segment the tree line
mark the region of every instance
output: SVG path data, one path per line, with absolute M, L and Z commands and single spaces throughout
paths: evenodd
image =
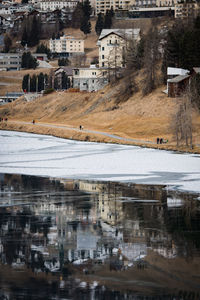
M 102 29 L 110 29 L 112 26 L 112 20 L 114 16 L 114 12 L 112 7 L 110 10 L 107 10 L 105 15 L 101 13 L 98 14 L 96 23 L 95 28 L 95 30 L 98 36 L 99 34 L 100 36 Z
M 39 75 L 35 75 L 35 74 L 31 76 L 28 74 L 27 74 L 23 77 L 22 84 L 22 88 L 24 92 L 40 92 L 44 90 L 51 89 L 53 89 L 52 88 L 56 90 L 59 89 L 66 89 L 70 88 L 71 84 L 69 77 L 66 75 L 64 71 L 61 73 L 60 80 L 59 78 L 54 76 L 52 73 L 48 75 L 41 72 Z

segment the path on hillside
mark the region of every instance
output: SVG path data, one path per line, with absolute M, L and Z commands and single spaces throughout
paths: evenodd
M 141 144 L 141 143 L 150 144 L 156 144 L 151 141 L 140 140 L 136 139 L 128 138 L 124 138 L 114 134 L 110 134 L 105 132 L 96 131 L 96 130 L 83 129 L 79 130 L 81 129 L 75 127 L 71 127 L 67 125 L 56 125 L 47 123 L 43 123 L 39 122 L 41 123 L 36 123 L 32 126 L 41 126 L 45 127 L 62 129 L 71 130 L 78 132 L 82 132 L 87 133 L 97 134 L 112 138 L 118 140 L 129 142 L 133 142 Z M 33 123 L 32 122 L 18 121 L 11 121 L 9 122 L 20 124 L 25 124 L 29 125 Z

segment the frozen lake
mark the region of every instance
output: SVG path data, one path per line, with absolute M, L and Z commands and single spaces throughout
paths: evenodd
M 165 151 L 123 145 L 105 144 L 75 141 L 57 138 L 49 136 L 7 131 L 0 131 L 0 173 L 11 173 L 41 176 L 60 177 L 72 179 L 100 180 L 107 181 L 133 182 L 147 184 L 162 184 L 169 185 L 170 188 L 200 193 L 200 155 L 190 154 L 181 154 Z

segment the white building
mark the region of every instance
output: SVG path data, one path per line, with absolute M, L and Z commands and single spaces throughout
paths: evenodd
M 50 0 L 47 0 L 43 1 L 39 1 L 38 0 L 37 5 L 41 10 L 46 11 L 53 11 L 57 9 L 62 10 L 60 9 L 67 8 L 71 10 L 74 10 L 77 5 L 77 4 L 79 1 L 62 0 L 54 1 Z
M 105 86 L 108 82 L 108 73 L 106 69 L 104 68 L 98 68 L 94 65 L 89 66 L 91 67 L 85 68 L 74 68 L 73 71 L 73 87 L 76 88 L 80 89 L 80 91 L 89 91 L 87 92 L 97 91 Z
M 107 67 L 111 68 L 118 67 L 124 67 L 123 56 L 126 50 L 127 42 L 131 40 L 138 41 L 139 41 L 140 37 L 140 31 L 139 27 L 134 29 L 103 29 L 100 36 L 97 44 L 99 47 L 99 67 Z
M 49 47 L 52 53 L 64 54 L 62 55 L 64 56 L 71 56 L 74 54 L 83 54 L 84 52 L 84 40 L 75 38 L 71 36 L 67 36 L 65 35 L 57 39 L 50 39 L 49 43 Z

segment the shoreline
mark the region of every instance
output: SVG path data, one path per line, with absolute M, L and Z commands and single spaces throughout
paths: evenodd
M 167 144 L 158 144 L 148 141 L 134 141 L 134 139 L 128 139 L 118 136 L 113 133 L 109 133 L 111 134 L 96 131 L 88 130 L 79 130 L 78 128 L 70 127 L 66 125 L 59 126 L 58 124 L 50 123 L 38 123 L 34 124 L 23 121 L 10 120 L 6 122 L 0 122 L 0 130 L 16 131 L 37 134 L 54 136 L 55 137 L 67 139 L 72 140 L 89 142 L 104 143 L 109 143 L 114 144 L 125 145 L 162 150 L 171 151 L 182 154 L 184 153 L 193 154 L 200 154 L 200 147 L 195 146 L 193 149 L 185 146 L 181 146 L 177 148 L 175 145 Z M 116 138 L 112 136 L 118 137 Z

